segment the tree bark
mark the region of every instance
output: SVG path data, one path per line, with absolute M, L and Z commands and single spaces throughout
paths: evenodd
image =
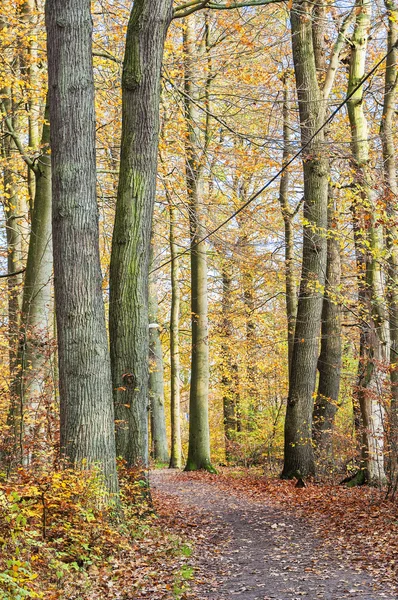
M 288 334 L 288 362 L 289 376 L 291 369 L 297 308 L 297 287 L 294 272 L 294 241 L 293 216 L 289 203 L 289 170 L 287 169 L 282 174 L 280 179 L 279 198 L 284 224 L 285 246 L 285 280 L 286 302 L 286 310 Z M 283 146 L 282 167 L 286 164 L 290 157 L 290 148 L 292 133 L 290 122 L 290 110 L 288 72 L 283 74 Z
M 158 322 L 158 304 L 156 280 L 156 274 L 151 274 L 149 286 L 149 392 L 151 411 L 151 428 L 152 450 L 153 458 L 163 463 L 168 463 L 169 458 L 165 416 L 164 379 L 163 356 L 160 334 L 160 326 Z M 156 263 L 152 259 L 151 263 L 154 267 Z
M 314 411 L 313 435 L 317 454 L 325 466 L 333 464 L 333 428 L 334 418 L 337 411 L 340 382 L 342 355 L 341 307 L 338 298 L 341 276 L 341 267 L 339 241 L 335 238 L 337 233 L 335 215 L 336 207 L 330 186 L 328 213 L 327 263 L 325 292 L 323 301 L 321 335 L 321 350 L 318 360 L 319 381 Z
M 170 234 L 169 239 L 170 243 L 171 267 L 171 292 L 170 337 L 171 399 L 171 445 L 170 468 L 181 468 L 182 458 L 181 435 L 180 410 L 180 357 L 179 334 L 180 303 L 179 262 L 178 251 L 176 242 L 175 219 L 175 211 L 174 206 L 169 202 L 170 220 Z
M 6 166 L 3 171 L 3 177 L 5 196 L 3 203 L 5 219 L 7 250 L 7 272 L 17 274 L 7 279 L 8 293 L 8 329 L 9 363 L 10 378 L 12 382 L 16 375 L 18 347 L 18 341 L 22 303 L 24 254 L 23 229 L 23 221 L 27 215 L 27 208 L 18 191 L 11 162 L 14 154 L 18 154 L 18 149 L 12 136 L 11 136 L 7 126 L 3 132 L 2 153 Z M 14 114 L 14 107 L 12 97 L 12 92 L 10 88 L 2 88 L 1 93 L 3 106 L 13 130 L 18 132 L 18 122 Z M 10 392 L 14 397 L 14 389 Z
M 110 273 L 110 300 L 109 327 L 115 411 L 117 422 L 116 440 L 117 454 L 123 457 L 129 465 L 140 464 L 146 465 L 148 461 L 148 355 L 149 343 L 148 320 L 148 285 L 152 220 L 156 189 L 161 67 L 165 37 L 172 17 L 172 0 L 136 0 L 133 5 L 128 26 L 122 80 L 122 130 L 120 171 L 112 246 Z
M 285 440 L 284 463 L 282 477 L 289 478 L 299 474 L 303 477 L 316 473 L 312 445 L 312 428 L 313 396 L 315 385 L 322 307 L 322 294 L 325 281 L 328 184 L 329 168 L 324 145 L 324 135 L 322 130 L 303 152 L 304 198 L 304 224 L 302 268 L 289 389 L 285 423 Z M 325 113 L 324 103 L 318 83 L 312 32 L 312 4 L 296 0 L 293 4 L 291 15 L 291 25 L 293 56 L 298 97 L 302 144 L 307 142 L 323 122 Z
M 370 172 L 368 130 L 363 104 L 363 87 L 360 87 L 347 102 L 352 138 L 352 159 L 356 192 L 356 197 L 352 207 L 358 276 L 359 299 L 362 312 L 359 365 L 358 369 L 357 394 L 361 410 L 363 431 L 363 465 L 367 472 L 367 480 L 373 484 L 383 484 L 386 479 L 384 469 L 384 411 L 382 400 L 385 387 L 385 365 L 389 363 L 389 341 L 388 322 L 385 313 L 383 283 L 379 257 L 382 249 L 382 228 L 377 225 L 377 205 Z M 355 29 L 351 39 L 351 53 L 348 89 L 348 95 L 352 92 L 364 76 L 368 35 L 371 17 L 371 0 L 357 0 Z
M 186 176 L 189 210 L 191 253 L 191 308 L 192 342 L 189 428 L 189 442 L 187 463 L 185 469 L 189 471 L 201 469 L 212 470 L 210 455 L 210 439 L 208 409 L 209 366 L 208 345 L 208 309 L 207 286 L 207 243 L 199 241 L 206 235 L 203 220 L 204 207 L 203 198 L 203 156 L 200 157 L 199 142 L 202 138 L 200 127 L 200 117 L 193 101 L 196 94 L 192 83 L 194 79 L 193 62 L 196 50 L 194 36 L 193 17 L 188 17 L 184 33 L 184 57 L 185 109 L 186 122 L 188 130 L 185 143 L 186 161 Z
M 231 444 L 235 439 L 235 435 L 237 431 L 237 411 L 239 403 L 238 386 L 238 366 L 236 362 L 233 358 L 232 347 L 232 333 L 231 307 L 232 279 L 231 266 L 227 264 L 228 258 L 223 260 L 222 271 L 222 302 L 223 324 L 222 334 L 224 339 L 221 349 L 222 351 L 222 375 L 223 397 L 223 412 L 225 443 L 225 450 L 227 462 L 231 460 L 233 456 Z
M 79 466 L 96 465 L 102 472 L 109 492 L 117 492 L 114 426 L 110 364 L 102 291 L 102 280 L 99 253 L 98 207 L 96 197 L 95 114 L 92 56 L 92 22 L 89 0 L 46 0 L 46 15 L 51 141 L 51 152 L 53 207 L 54 282 L 58 340 L 60 404 L 60 444 L 62 457 L 70 464 Z
M 49 112 L 47 106 L 43 127 L 41 143 L 42 153 L 35 164 L 34 174 L 35 180 L 35 194 L 28 254 L 24 285 L 18 359 L 18 371 L 17 386 L 19 403 L 22 410 L 20 435 L 23 441 L 23 450 L 22 457 L 24 464 L 29 464 L 34 453 L 44 449 L 43 445 L 44 425 L 44 409 L 49 386 L 50 370 L 50 350 L 49 346 L 52 314 L 51 280 L 53 263 L 52 252 L 52 234 L 51 211 L 52 200 L 51 187 L 51 175 Z
M 387 281 L 390 335 L 390 365 L 391 399 L 389 422 L 389 440 L 391 456 L 390 465 L 392 483 L 396 486 L 398 479 L 398 342 L 398 290 L 397 286 L 398 276 L 398 228 L 396 222 L 396 206 L 398 195 L 397 167 L 394 134 L 394 129 L 396 117 L 396 108 L 398 73 L 398 50 L 396 46 L 398 38 L 398 8 L 397 3 L 391 0 L 385 0 L 388 18 L 387 51 L 392 50 L 386 60 L 383 112 L 380 127 L 383 151 L 384 179 L 386 208 L 388 220 L 388 227 L 385 233 L 385 237 L 388 251 L 388 274 Z

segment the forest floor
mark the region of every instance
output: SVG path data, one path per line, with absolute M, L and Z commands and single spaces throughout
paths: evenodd
M 190 586 L 182 587 L 179 598 L 223 600 L 299 600 L 306 598 L 313 600 L 343 600 L 350 598 L 365 600 L 397 600 L 398 536 L 398 507 L 396 502 L 389 502 L 379 490 L 364 488 L 347 489 L 341 486 L 326 485 L 309 485 L 303 489 L 294 488 L 294 482 L 283 482 L 227 469 L 217 476 L 204 473 L 183 473 L 167 470 L 151 471 L 150 481 L 156 510 L 167 528 L 192 540 L 194 551 L 189 559 L 192 569 L 187 571 Z

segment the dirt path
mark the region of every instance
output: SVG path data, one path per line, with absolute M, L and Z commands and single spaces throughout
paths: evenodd
M 318 538 L 310 526 L 302 519 L 273 507 L 271 503 L 265 504 L 190 478 L 188 474 L 177 474 L 171 471 L 153 471 L 150 476 L 156 502 L 157 493 L 174 497 L 186 510 L 187 517 L 200 511 L 200 521 L 204 526 L 197 529 L 198 533 L 203 533 L 205 542 L 196 554 L 197 570 L 195 593 L 197 599 L 226 600 L 298 600 L 305 598 L 313 600 L 344 600 L 348 598 L 364 600 L 397 600 L 398 596 L 384 585 L 376 582 L 370 575 L 349 563 L 347 558 L 333 550 L 333 546 Z

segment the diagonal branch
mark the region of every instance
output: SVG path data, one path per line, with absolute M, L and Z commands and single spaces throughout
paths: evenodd
M 346 34 L 348 28 L 353 22 L 356 16 L 356 13 L 353 7 L 349 14 L 344 19 L 340 29 L 330 57 L 328 70 L 327 70 L 323 88 L 322 95 L 324 100 L 328 99 L 334 82 L 340 58 L 340 55 L 344 45 L 347 41 Z
M 231 2 L 228 4 L 223 3 L 219 4 L 216 2 L 210 2 L 208 8 L 215 10 L 226 10 L 246 7 L 257 6 L 261 6 L 275 3 L 279 3 L 284 0 L 247 0 L 245 1 L 241 1 Z
M 103 52 L 93 51 L 92 54 L 95 57 L 103 58 L 104 59 L 114 62 L 118 64 L 122 64 L 122 61 L 116 57 L 107 52 Z
M 176 7 L 175 9 L 173 18 L 182 18 L 203 8 L 207 8 L 213 10 L 229 10 L 239 8 L 259 6 L 283 2 L 285 0 L 256 0 L 236 1 L 228 3 L 219 3 L 215 1 L 207 0 L 191 0 L 191 1 Z
M 25 268 L 14 272 L 2 274 L 0 274 L 0 278 L 6 278 L 11 277 L 24 273 L 26 269 Z
M 173 19 L 178 18 L 182 18 L 187 16 L 203 8 L 206 8 L 210 1 L 211 0 L 192 0 L 184 4 L 176 7 L 174 11 Z
M 15 144 L 20 154 L 27 166 L 34 172 L 38 171 L 34 161 L 25 151 L 19 136 L 15 130 L 12 123 L 11 119 L 7 115 L 7 111 L 3 101 L 0 102 L 0 107 L 7 129 L 8 133 L 14 141 Z

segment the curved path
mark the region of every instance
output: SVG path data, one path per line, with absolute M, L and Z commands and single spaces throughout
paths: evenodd
M 310 525 L 304 520 L 273 506 L 271 502 L 264 504 L 233 492 L 190 478 L 188 474 L 163 470 L 151 472 L 150 478 L 156 502 L 156 494 L 164 494 L 175 498 L 188 517 L 196 514 L 199 525 L 196 531 L 202 534 L 203 543 L 195 554 L 196 568 L 195 599 L 218 600 L 344 600 L 348 598 L 362 600 L 397 600 L 397 594 L 378 583 L 367 573 L 348 562 L 348 558 L 334 552 L 332 544 L 326 543 L 316 535 Z

